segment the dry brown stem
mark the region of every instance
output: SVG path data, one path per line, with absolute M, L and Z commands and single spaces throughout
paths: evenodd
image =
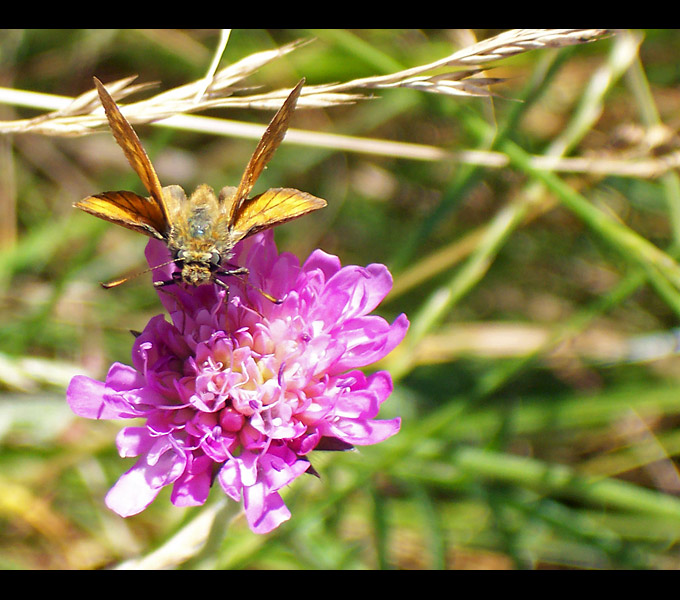
M 298 108 L 325 107 L 350 103 L 367 97 L 359 91 L 395 87 L 408 87 L 419 90 L 450 95 L 483 96 L 491 95 L 488 87 L 501 80 L 480 75 L 477 66 L 534 49 L 557 47 L 592 41 L 610 33 L 604 29 L 548 29 L 532 30 L 525 29 L 508 31 L 457 51 L 449 56 L 434 62 L 383 76 L 368 77 L 335 84 L 309 85 L 304 88 L 298 102 Z M 214 61 L 207 77 L 157 94 L 148 99 L 125 105 L 123 112 L 131 123 L 146 123 L 161 120 L 180 113 L 193 113 L 214 107 L 250 108 L 276 110 L 291 90 L 285 89 L 256 94 L 234 94 L 243 91 L 242 81 L 266 64 L 292 51 L 309 41 L 297 41 L 276 49 L 255 53 L 219 70 L 213 70 L 218 61 Z M 93 88 L 76 98 L 66 107 L 34 118 L 0 122 L 0 133 L 9 134 L 30 133 L 55 136 L 73 136 L 86 135 L 105 125 L 106 121 Z M 118 101 L 153 84 L 133 84 L 133 76 L 106 85 L 110 93 Z M 461 67 L 468 69 L 427 75 L 430 71 Z

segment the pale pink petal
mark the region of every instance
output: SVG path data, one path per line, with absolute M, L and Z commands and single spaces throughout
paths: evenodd
M 148 468 L 144 458 L 140 458 L 132 468 L 122 475 L 106 495 L 105 502 L 106 506 L 121 516 L 126 517 L 140 513 L 154 500 L 160 491 L 161 487 L 153 487 L 147 482 L 146 472 Z
M 241 500 L 241 491 L 242 487 L 240 477 L 240 471 L 238 465 L 235 460 L 230 460 L 221 468 L 217 476 L 217 478 L 222 488 L 227 495 L 237 502 Z
M 319 301 L 318 309 L 313 316 L 321 319 L 324 308 L 330 309 L 326 317 L 329 322 L 343 322 L 357 316 L 365 315 L 372 311 L 389 292 L 392 286 L 392 276 L 384 265 L 372 264 L 365 268 L 353 266 L 341 269 L 330 278 Z
M 171 498 L 172 503 L 177 506 L 199 506 L 204 504 L 208 497 L 212 479 L 212 469 L 213 461 L 206 455 L 192 461 L 192 463 L 174 483 Z
M 120 456 L 123 458 L 135 457 L 147 452 L 153 444 L 153 439 L 150 435 L 146 427 L 126 427 L 119 431 L 116 437 L 116 443 Z
M 244 509 L 249 526 L 254 533 L 263 534 L 268 533 L 276 528 L 282 523 L 290 519 L 291 513 L 277 492 L 264 496 L 264 485 L 256 485 L 244 489 Z
M 383 318 L 376 316 L 369 316 L 352 319 L 343 324 L 342 328 L 335 334 L 338 341 L 345 344 L 346 351 L 338 362 L 334 364 L 330 372 L 335 375 L 350 369 L 369 365 L 387 356 L 403 339 L 408 329 L 409 322 L 402 313 L 391 326 Z
M 72 378 L 67 389 L 66 395 L 68 403 L 73 412 L 82 417 L 94 419 L 113 419 L 120 418 L 121 414 L 120 411 L 108 405 L 104 400 L 105 384 L 83 375 L 79 375 Z
M 330 279 L 333 275 L 341 269 L 340 259 L 336 256 L 327 253 L 319 249 L 316 249 L 311 253 L 309 257 L 304 263 L 302 267 L 303 271 L 307 272 L 318 269 L 322 271 L 326 280 Z
M 397 433 L 400 429 L 401 419 L 397 418 L 389 420 L 378 420 L 360 419 L 338 418 L 328 427 L 328 435 L 338 438 L 353 445 L 371 445 L 381 442 Z

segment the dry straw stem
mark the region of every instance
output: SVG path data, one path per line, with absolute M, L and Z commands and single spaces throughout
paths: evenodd
M 116 566 L 116 570 L 160 570 L 174 568 L 197 555 L 209 539 L 216 520 L 229 522 L 242 514 L 238 504 L 230 501 L 224 496 L 212 504 L 204 507 L 193 519 L 163 545 L 144 556 L 130 559 Z
M 592 74 L 583 94 L 584 101 L 573 111 L 570 119 L 560 133 L 547 148 L 545 155 L 531 157 L 531 166 L 545 170 L 559 169 L 560 165 L 568 171 L 567 165 L 581 164 L 584 169 L 588 161 L 597 162 L 595 158 L 573 158 L 560 163 L 561 155 L 577 144 L 601 116 L 604 97 L 610 88 L 629 68 L 637 56 L 641 37 L 625 32 L 616 37 L 608 58 Z M 479 244 L 486 227 L 480 227 L 459 239 L 415 262 L 400 272 L 388 298 L 392 300 L 441 272 L 449 269 L 469 255 Z M 556 206 L 558 201 L 554 196 L 542 194 L 542 188 L 532 184 L 520 192 L 510 206 L 518 212 L 525 212 L 524 225 Z M 613 168 L 622 166 L 614 159 L 603 159 L 598 165 L 611 167 L 608 171 L 596 171 L 603 174 L 611 173 Z M 506 164 L 510 161 L 505 154 L 493 153 Z M 641 169 L 631 169 L 630 173 L 639 173 Z M 647 166 L 653 161 L 643 161 Z M 633 162 L 632 167 L 639 166 Z M 650 169 L 647 175 L 654 172 Z
M 508 31 L 458 51 L 440 60 L 387 75 L 356 79 L 343 83 L 305 86 L 298 102 L 298 107 L 326 107 L 354 102 L 367 97 L 356 91 L 396 87 L 408 87 L 435 93 L 471 96 L 491 95 L 487 87 L 500 80 L 483 76 L 478 78 L 479 70 L 474 67 L 534 49 L 558 47 L 596 40 L 612 32 L 605 29 L 524 29 Z M 296 49 L 309 41 L 297 41 L 277 49 L 255 53 L 213 73 L 209 70 L 208 77 L 158 94 L 149 99 L 126 105 L 124 112 L 131 123 L 146 123 L 161 120 L 180 113 L 195 112 L 214 107 L 232 107 L 266 109 L 277 109 L 290 90 L 280 90 L 259 94 L 233 95 L 241 81 L 266 64 Z M 0 122 L 0 133 L 36 133 L 44 135 L 67 136 L 86 135 L 106 123 L 94 90 L 90 90 L 59 110 L 31 119 Z M 113 97 L 119 100 L 147 86 L 131 85 L 133 78 L 127 78 L 107 85 Z M 12 90 L 0 89 L 0 101 L 12 101 Z M 430 71 L 461 67 L 470 69 L 426 75 Z M 228 35 L 223 33 L 218 56 L 224 48 Z
M 341 83 L 304 86 L 297 108 L 320 108 L 352 103 L 370 98 L 361 92 L 366 90 L 405 87 L 432 93 L 469 96 L 492 95 L 488 87 L 501 80 L 480 75 L 477 67 L 531 50 L 553 48 L 594 41 L 615 33 L 607 29 L 519 29 L 508 31 L 464 48 L 436 61 L 387 75 L 361 78 Z M 294 42 L 276 49 L 255 53 L 213 73 L 214 61 L 205 78 L 159 93 L 148 99 L 124 105 L 123 112 L 131 123 L 156 123 L 167 127 L 230 136 L 258 139 L 262 134 L 262 126 L 216 118 L 185 114 L 216 107 L 247 108 L 276 110 L 291 90 L 285 89 L 256 94 L 244 93 L 243 80 L 266 64 L 291 52 L 312 40 Z M 29 133 L 53 136 L 77 136 L 90 134 L 106 126 L 106 120 L 94 88 L 73 99 L 0 87 L 0 102 L 37 108 L 58 109 L 34 118 L 0 122 L 0 135 Z M 288 143 L 352 152 L 428 161 L 443 161 L 497 168 L 506 168 L 510 161 L 504 153 L 480 150 L 449 151 L 435 146 L 290 129 L 286 139 Z M 564 172 L 654 178 L 680 166 L 680 151 L 660 156 L 639 158 L 536 156 L 531 158 L 534 168 Z M 152 83 L 133 84 L 133 76 L 106 85 L 117 101 L 156 85 Z M 426 75 L 427 72 L 462 67 L 468 70 L 449 71 Z M 223 51 L 225 41 L 223 37 L 217 57 Z
M 370 88 L 409 87 L 439 93 L 467 95 L 477 95 L 481 85 L 487 85 L 487 78 L 483 78 L 481 83 L 474 81 L 470 91 L 466 92 L 466 81 L 459 81 L 466 74 L 470 76 L 476 74 L 478 70 L 467 71 L 462 74 L 458 72 L 422 77 L 423 73 L 443 68 L 480 66 L 505 58 L 536 49 L 555 48 L 594 41 L 614 32 L 607 29 L 513 29 L 457 51 L 445 58 L 423 65 L 382 76 L 357 79 L 330 87 L 333 91 L 344 91 L 355 88 Z
M 216 72 L 206 86 L 205 78 L 160 93 L 148 99 L 126 105 L 123 110 L 127 119 L 133 123 L 146 123 L 161 120 L 181 113 L 194 112 L 216 107 L 231 107 L 269 109 L 277 109 L 291 90 L 279 90 L 266 93 L 237 96 L 233 95 L 239 82 L 266 64 L 300 46 L 304 42 L 295 42 L 277 49 L 253 54 Z M 35 118 L 0 122 L 0 133 L 33 133 L 58 136 L 75 136 L 86 135 L 103 126 L 107 123 L 94 87 L 58 110 Z M 320 92 L 298 101 L 298 107 L 325 107 L 357 100 L 357 95 Z M 129 77 L 106 85 L 110 94 L 118 101 L 152 84 L 131 85 L 136 77 Z

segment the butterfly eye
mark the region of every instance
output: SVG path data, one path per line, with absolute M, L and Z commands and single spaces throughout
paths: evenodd
M 174 261 L 180 265 L 185 261 L 186 257 L 186 253 L 184 250 L 180 249 L 178 250 L 177 250 L 174 257 Z

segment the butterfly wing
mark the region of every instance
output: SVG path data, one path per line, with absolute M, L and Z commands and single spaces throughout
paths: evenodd
M 305 192 L 290 188 L 273 188 L 250 199 L 240 207 L 235 216 L 232 226 L 232 230 L 235 238 L 242 239 L 263 230 L 296 218 L 308 213 L 326 206 L 326 201 Z
M 256 147 L 244 172 L 238 187 L 227 210 L 228 222 L 232 223 L 238 213 L 241 206 L 246 200 L 256 181 L 282 141 L 288 128 L 289 123 L 302 88 L 305 82 L 303 77 L 291 92 L 273 118 Z
M 166 221 L 157 203 L 129 191 L 110 191 L 88 197 L 74 204 L 75 207 L 100 218 L 136 231 L 151 237 L 164 240 L 166 232 Z
M 154 168 L 135 131 L 122 114 L 117 105 L 104 86 L 97 78 L 93 78 L 96 87 L 114 137 L 124 153 L 128 161 L 139 177 L 150 195 L 148 202 L 157 206 L 153 210 L 154 216 L 159 213 L 166 223 L 161 231 L 168 228 L 170 222 L 167 208 L 163 196 L 161 185 Z M 124 192 L 114 192 L 119 195 Z M 156 225 L 160 224 L 155 220 Z M 133 206 L 137 204 L 133 202 Z

